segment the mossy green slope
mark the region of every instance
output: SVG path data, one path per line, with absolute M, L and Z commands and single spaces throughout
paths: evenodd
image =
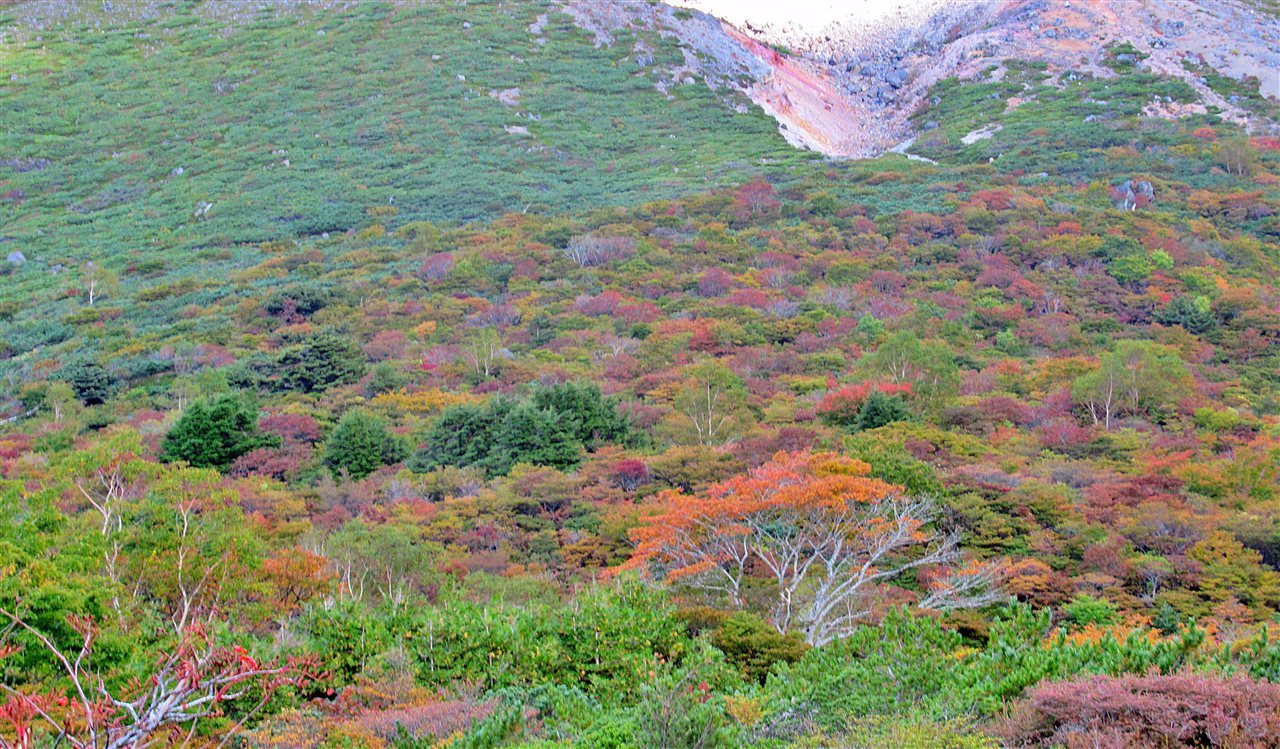
M 633 203 L 739 181 L 765 161 L 792 163 L 813 158 L 790 149 L 766 115 L 736 112 L 702 82 L 673 86 L 669 98 L 654 87 L 669 65 L 683 58 L 675 43 L 644 31 L 654 60 L 638 59 L 631 37 L 604 48 L 554 8 L 533 3 L 413 3 L 401 6 L 361 2 L 342 9 L 268 9 L 231 21 L 206 4 L 178 4 L 143 21 L 114 16 L 61 25 L 0 44 L 6 74 L 0 82 L 0 195 L 0 235 L 28 255 L 51 263 L 114 259 L 129 251 L 217 246 L 345 230 L 358 225 L 370 207 L 395 203 L 402 218 L 460 222 L 515 211 L 553 212 L 584 207 Z M 493 94 L 516 88 L 503 102 Z

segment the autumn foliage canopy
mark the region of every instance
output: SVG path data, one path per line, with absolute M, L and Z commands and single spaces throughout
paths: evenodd
M 731 605 L 744 608 L 763 600 L 778 632 L 802 631 L 809 644 L 822 644 L 842 635 L 873 611 L 878 599 L 896 598 L 885 586 L 911 569 L 927 570 L 927 591 L 919 605 L 934 608 L 980 605 L 1000 598 L 995 586 L 997 566 L 967 563 L 954 570 L 944 566 L 959 560 L 956 538 L 929 528 L 936 514 L 932 500 L 905 496 L 901 488 L 871 477 L 868 463 L 830 452 L 780 453 L 747 474 L 713 485 L 701 497 L 671 490 L 661 495 L 666 509 L 632 531 L 637 551 L 626 566 L 727 598 Z

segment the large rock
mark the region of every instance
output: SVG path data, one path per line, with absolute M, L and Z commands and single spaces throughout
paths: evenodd
M 1154 201 L 1154 189 L 1150 181 L 1130 179 L 1125 185 L 1122 194 L 1122 206 L 1124 210 L 1132 211 L 1138 207 L 1139 197 L 1144 198 L 1143 205 L 1148 205 Z

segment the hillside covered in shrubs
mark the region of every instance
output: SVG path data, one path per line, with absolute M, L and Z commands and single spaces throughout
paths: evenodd
M 1037 63 L 935 87 L 912 158 L 828 162 L 789 148 L 766 117 L 699 83 L 663 95 L 624 45 L 599 46 L 554 9 L 504 5 L 357 5 L 225 19 L 201 4 L 134 20 L 89 18 L 5 40 L 0 175 L 0 250 L 19 253 L 0 268 L 0 747 L 220 744 L 247 747 L 721 747 L 1274 746 L 1280 739 L 1280 166 L 1280 140 L 1201 113 L 1175 119 L 1143 109 L 1155 96 L 1177 100 L 1185 85 L 1134 65 L 1062 83 Z M 681 54 L 670 38 L 640 36 L 657 57 Z

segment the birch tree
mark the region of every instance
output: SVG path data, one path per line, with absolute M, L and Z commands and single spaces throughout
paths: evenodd
M 678 392 L 674 401 L 679 427 L 676 431 L 683 441 L 708 446 L 723 445 L 739 438 L 749 425 L 745 388 L 741 380 L 723 364 L 712 361 L 695 366 L 689 373 L 688 381 Z

